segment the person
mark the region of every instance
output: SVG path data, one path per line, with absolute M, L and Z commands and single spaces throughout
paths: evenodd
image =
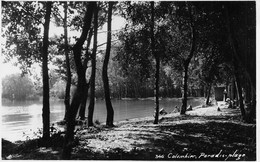
M 179 113 L 180 109 L 176 104 L 175 109 L 175 111 L 176 109 Z
M 54 122 L 50 128 L 50 132 L 53 133 L 57 130 L 56 129 L 54 126 Z
M 159 114 L 162 115 L 166 115 L 167 113 L 164 109 L 163 107 L 161 110 L 160 108 Z
M 192 106 L 190 104 L 187 110 L 187 111 L 191 111 L 192 110 Z

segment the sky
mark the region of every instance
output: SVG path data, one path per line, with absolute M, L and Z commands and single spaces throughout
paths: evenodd
M 3 63 L 3 54 L 1 54 L 1 62 L 0 66 L 1 70 L 0 77 L 2 78 L 6 76 L 7 75 L 15 73 L 19 73 L 21 72 L 19 68 L 13 65 L 12 65 L 15 61 L 15 59 L 10 62 L 7 63 Z M 113 16 L 112 19 L 112 30 L 117 30 L 123 28 L 125 24 L 125 19 L 121 17 L 117 16 Z M 54 23 L 50 23 L 50 26 L 49 37 L 53 37 L 55 35 L 59 35 L 63 34 L 64 31 L 62 27 L 56 27 Z M 101 44 L 106 42 L 106 32 L 101 32 L 107 30 L 107 24 L 104 24 L 104 25 L 100 31 L 98 31 L 102 33 L 98 34 L 98 44 Z M 73 31 L 69 31 L 68 34 L 70 37 L 75 36 L 79 37 L 81 33 L 79 32 Z M 40 73 L 41 67 L 34 67 L 38 70 L 35 70 L 39 72 L 40 75 Z M 5 41 L 4 38 L 1 37 L 1 42 Z M 106 47 L 104 46 L 103 46 L 104 48 Z M 49 68 L 51 68 L 50 66 Z

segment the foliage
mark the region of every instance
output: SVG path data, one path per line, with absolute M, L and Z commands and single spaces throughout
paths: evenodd
M 3 86 L 2 92 L 2 96 L 9 99 L 14 100 L 24 100 L 34 96 L 35 92 L 34 86 L 33 83 L 30 78 L 26 75 L 22 76 L 22 75 L 18 73 L 16 74 L 12 74 L 7 76 L 3 78 L 2 83 L 2 88 Z
M 66 83 L 64 80 L 58 79 L 60 80 L 57 80 L 53 86 L 53 87 L 50 92 L 53 97 L 56 97 L 60 99 L 64 99 L 65 95 L 65 91 Z
M 121 43 L 117 49 L 117 55 L 115 58 L 119 63 L 120 69 L 124 77 L 131 81 L 135 82 L 139 85 L 145 85 L 148 81 L 150 86 L 153 80 L 154 62 L 153 58 L 151 55 L 151 49 L 149 36 L 150 34 L 149 30 L 150 26 L 150 12 L 149 3 L 145 2 L 127 3 L 123 4 L 129 8 L 122 11 L 122 15 L 128 20 L 127 28 L 123 31 L 119 33 L 119 39 Z M 155 36 L 155 53 L 161 57 L 163 69 L 167 71 L 168 75 L 162 74 L 163 78 L 160 80 L 167 80 L 167 76 L 171 78 L 167 85 L 169 88 L 174 83 L 175 88 L 180 86 L 182 83 L 180 78 L 182 75 L 183 64 L 189 52 L 189 48 L 190 42 L 189 37 L 190 33 L 189 28 L 189 24 L 187 12 L 183 9 L 187 14 L 177 15 L 176 12 L 183 13 L 176 9 L 184 6 L 184 3 L 160 2 L 155 4 L 155 27 L 154 32 Z M 175 75 L 169 75 L 171 70 Z M 139 12 L 144 13 L 140 16 Z M 161 90 L 166 88 L 160 87 Z
M 122 69 L 122 74 L 126 76 L 130 76 L 141 79 L 140 80 L 140 81 L 150 77 L 150 69 L 152 69 L 151 62 L 149 58 L 150 53 L 149 48 L 145 47 L 149 46 L 149 42 L 147 38 L 148 33 L 149 32 L 144 30 L 138 31 L 130 30 L 132 31 L 125 32 L 121 32 L 119 36 L 119 40 L 120 39 L 122 43 L 117 49 L 117 55 L 114 59 L 118 61 L 119 65 Z
M 5 60 L 8 61 L 15 57 L 18 59 L 18 64 L 25 73 L 28 69 L 35 61 L 38 62 L 41 60 L 40 47 L 42 46 L 41 42 L 42 38 L 41 33 L 41 26 L 43 21 L 44 9 L 44 3 L 34 2 L 2 2 L 2 9 L 3 17 L 2 21 L 3 27 L 3 36 L 6 38 L 5 47 L 2 52 L 5 54 Z

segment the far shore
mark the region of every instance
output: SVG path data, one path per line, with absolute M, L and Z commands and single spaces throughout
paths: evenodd
M 2 102 L 6 102 L 19 101 L 42 101 L 42 96 L 38 96 L 38 97 L 31 98 L 27 98 L 22 100 L 15 100 L 14 98 L 14 100 L 7 98 L 2 97 Z M 156 98 L 154 97 L 147 97 L 139 98 L 141 97 L 136 98 L 132 97 L 134 98 L 128 97 L 124 97 L 120 98 L 110 98 L 113 100 L 127 100 L 125 101 L 130 100 L 153 100 Z M 180 97 L 160 97 L 159 100 L 182 100 L 182 98 Z M 51 97 L 50 96 L 50 101 L 63 101 L 64 99 L 65 98 Z M 191 96 L 186 99 L 189 100 L 199 98 L 204 98 L 205 100 L 205 97 L 195 97 Z M 96 98 L 96 100 L 103 100 L 105 99 L 98 97 L 100 98 Z

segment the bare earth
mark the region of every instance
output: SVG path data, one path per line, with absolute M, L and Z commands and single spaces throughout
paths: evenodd
M 171 113 L 160 117 L 159 125 L 153 125 L 153 117 L 149 117 L 129 120 L 115 123 L 116 127 L 111 128 L 107 128 L 103 125 L 89 128 L 82 128 L 77 131 L 76 137 L 78 142 L 73 151 L 72 159 L 82 159 L 105 160 L 107 159 L 130 160 L 194 160 L 198 161 L 205 160 L 256 160 L 256 124 L 245 124 L 240 121 L 240 113 L 239 109 L 228 109 L 224 102 L 219 102 L 218 106 L 212 106 L 204 108 L 197 107 L 190 111 L 187 111 L 186 115 L 179 115 L 179 113 Z M 22 153 L 11 154 L 3 159 L 59 159 L 61 148 L 57 147 L 51 148 L 38 148 Z M 217 110 L 219 106 L 220 111 Z

